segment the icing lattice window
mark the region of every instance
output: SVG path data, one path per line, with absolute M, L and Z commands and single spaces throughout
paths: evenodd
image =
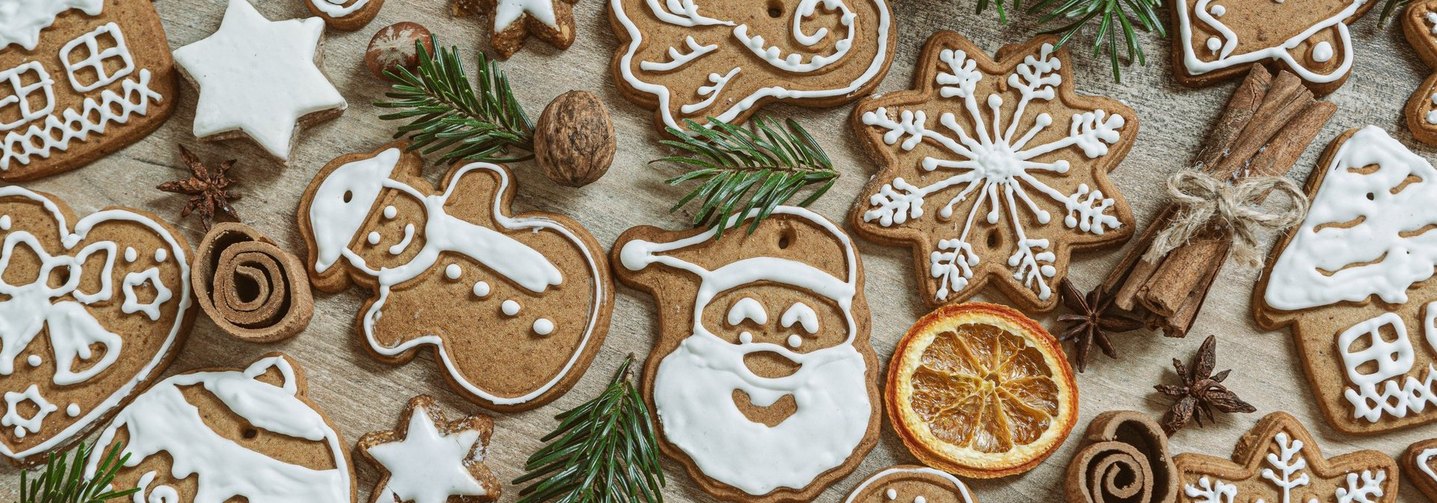
M 61 49 L 59 56 L 65 67 L 71 86 L 76 90 L 83 93 L 108 85 L 130 74 L 135 67 L 119 26 L 112 22 L 101 26 L 68 42 Z M 82 45 L 85 51 L 76 51 Z M 106 65 L 111 66 L 115 70 L 108 70 Z
M 53 82 L 43 66 L 36 62 L 32 61 L 0 72 L 0 131 L 6 131 L 16 128 L 32 121 L 49 115 L 54 105 L 52 86 Z

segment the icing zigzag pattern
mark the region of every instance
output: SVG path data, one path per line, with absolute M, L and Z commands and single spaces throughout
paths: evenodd
M 1421 381 L 1409 375 L 1402 378 L 1395 378 L 1382 383 L 1382 390 L 1379 394 L 1376 385 L 1368 384 L 1360 385 L 1357 389 L 1347 388 L 1343 394 L 1353 407 L 1353 417 L 1376 423 L 1385 413 L 1397 418 L 1404 417 L 1410 412 L 1421 413 L 1428 404 L 1437 405 L 1437 392 L 1433 389 L 1437 381 L 1437 368 L 1429 364 Z
M 138 80 L 128 79 L 122 82 L 123 95 L 111 90 L 102 91 L 98 103 L 93 96 L 86 98 L 79 113 L 73 108 L 63 111 L 63 121 L 55 114 L 45 118 L 43 128 L 33 124 L 22 133 L 10 132 L 4 136 L 3 150 L 0 154 L 0 171 L 8 170 L 12 162 L 29 165 L 31 156 L 37 155 L 47 159 L 53 150 L 66 150 L 71 142 L 76 140 L 85 141 L 91 133 L 103 134 L 110 123 L 121 124 L 127 123 L 131 114 L 147 115 L 150 101 L 160 102 L 163 97 L 149 86 L 151 74 L 148 70 L 140 70 Z M 119 113 L 112 112 L 118 106 Z

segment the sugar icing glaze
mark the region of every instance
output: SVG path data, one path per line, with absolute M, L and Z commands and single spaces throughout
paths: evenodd
M 714 229 L 667 243 L 634 240 L 625 244 L 619 254 L 622 266 L 634 272 L 656 264 L 692 273 L 701 280 L 695 299 L 692 333 L 659 363 L 653 386 L 653 399 L 665 439 L 684 452 L 707 477 L 752 495 L 763 495 L 779 489 L 803 489 L 820 475 L 846 462 L 866 435 L 871 413 L 866 361 L 854 345 L 858 329 L 852 311 L 857 289 L 858 259 L 849 237 L 826 219 L 801 207 L 778 207 L 773 214 L 790 215 L 810 221 L 828 233 L 844 250 L 847 268 L 843 278 L 799 261 L 769 256 L 746 258 L 712 270 L 667 254 L 711 242 Z M 831 300 L 841 308 L 846 326 L 828 328 L 846 330 L 847 338 L 837 346 L 800 354 L 775 343 L 752 341 L 751 335 L 735 345 L 721 339 L 703 325 L 703 312 L 718 294 L 757 283 L 774 283 L 792 286 Z M 767 407 L 788 395 L 794 397 L 796 412 L 774 427 L 749 420 L 733 401 L 732 392 L 741 389 L 756 406 Z M 744 355 L 770 351 L 801 365 L 797 373 L 780 379 L 757 376 L 744 364 Z M 743 297 L 727 310 L 729 319 L 753 319 L 756 313 Z
M 579 237 L 556 221 L 540 217 L 510 217 L 500 208 L 504 193 L 509 189 L 509 176 L 502 167 L 485 163 L 472 163 L 457 169 L 450 177 L 450 184 L 441 195 L 427 195 L 404 183 L 390 178 L 402 154 L 398 148 L 389 148 L 373 157 L 347 163 L 329 174 L 313 196 L 308 217 L 317 253 L 314 271 L 324 273 L 342 258 L 357 270 L 375 278 L 378 294 L 361 321 L 369 346 L 380 355 L 395 356 L 423 345 L 435 345 L 452 379 L 468 392 L 498 405 L 524 404 L 541 396 L 572 372 L 592 337 L 599 319 L 598 311 L 605 301 L 598 263 Z M 468 381 L 454 366 L 441 338 L 434 334 L 418 337 L 389 348 L 375 338 L 374 323 L 378 320 L 393 287 L 427 273 L 445 253 L 469 258 L 531 292 L 542 293 L 564 281 L 561 271 L 540 251 L 493 229 L 477 225 L 447 213 L 444 207 L 465 175 L 490 171 L 499 179 L 491 209 L 495 221 L 504 229 L 557 232 L 581 251 L 594 283 L 588 322 L 579 345 L 559 373 L 538 388 L 519 397 L 501 397 Z M 423 246 L 409 263 L 393 268 L 372 269 L 349 245 L 375 209 L 383 189 L 395 190 L 421 203 L 425 213 Z M 489 284 L 475 283 L 471 299 L 488 296 Z M 511 316 L 519 312 L 519 303 L 506 300 L 505 313 Z M 405 245 L 414 235 L 406 229 Z M 396 255 L 406 250 L 388 250 Z
M 670 62 L 634 61 L 640 47 L 656 42 L 648 40 L 632 18 L 652 15 L 665 24 L 687 27 L 730 26 L 734 40 L 721 43 L 742 46 L 745 52 L 773 68 L 801 79 L 803 75 L 823 71 L 846 57 L 857 37 L 858 23 L 874 23 L 874 41 L 877 45 L 875 56 L 864 72 L 848 84 L 833 89 L 793 90 L 779 84 L 764 87 L 747 96 L 719 98 L 729 81 L 742 72 L 742 64 L 707 76 L 710 85 L 699 86 L 697 100 L 677 107 L 686 115 L 702 114 L 726 122 L 731 121 L 767 98 L 790 99 L 816 99 L 849 95 L 858 91 L 880 75 L 892 49 L 888 45 L 889 35 L 893 29 L 886 0 L 800 0 L 795 5 L 789 34 L 775 35 L 775 38 L 791 36 L 804 47 L 816 51 L 809 55 L 795 53 L 786 55 L 776 46 L 768 44 L 763 35 L 754 33 L 748 25 L 702 15 L 694 0 L 645 0 L 648 13 L 627 13 L 624 0 L 610 0 L 610 7 L 616 21 L 627 34 L 629 44 L 618 65 L 621 76 L 630 88 L 655 96 L 665 126 L 681 129 L 680 119 L 672 114 L 674 100 L 687 100 L 691 97 L 674 96 L 668 87 L 649 82 L 633 71 L 636 66 L 643 72 L 665 73 L 681 69 L 717 51 L 719 44 L 701 44 L 691 34 L 676 42 L 657 42 L 671 44 L 667 51 Z M 820 6 L 839 13 L 839 23 L 844 30 L 830 48 L 817 47 L 829 34 L 827 27 L 810 32 L 804 30 L 803 23 L 813 17 Z M 873 2 L 879 14 L 876 20 L 859 19 L 848 5 L 848 1 Z M 754 9 L 765 9 L 764 3 L 750 0 Z M 721 110 L 714 107 L 715 103 L 725 103 Z
M 1215 477 L 1202 475 L 1193 483 L 1185 483 L 1183 489 L 1186 501 L 1218 503 L 1240 501 L 1265 501 L 1261 496 L 1274 492 L 1281 496 L 1274 501 L 1287 502 L 1297 502 L 1314 479 L 1307 472 L 1308 464 L 1304 442 L 1285 431 L 1279 431 L 1271 439 L 1273 446 L 1267 449 L 1269 453 L 1263 458 L 1264 464 L 1259 481 L 1271 485 L 1258 491 L 1259 495 L 1241 493 L 1244 488 Z M 1340 482 L 1329 499 L 1323 500 L 1341 503 L 1371 503 L 1385 495 L 1384 485 L 1388 476 L 1387 470 L 1377 467 L 1347 472 L 1336 477 Z M 1305 501 L 1316 502 L 1316 497 Z
M 162 452 L 170 456 L 170 477 L 177 480 L 195 476 L 197 487 L 191 501 L 198 503 L 221 503 L 237 497 L 252 501 L 307 503 L 342 503 L 351 501 L 352 475 L 344 454 L 345 444 L 320 414 L 299 398 L 295 370 L 288 358 L 282 356 L 267 356 L 242 371 L 197 372 L 169 377 L 135 398 L 99 435 L 93 452 L 86 465 L 86 476 L 92 476 L 122 427 L 129 435 L 123 451 L 131 457 L 125 466 L 131 468 Z M 336 468 L 319 470 L 287 463 L 250 449 L 209 429 L 198 408 L 187 401 L 181 390 L 193 386 L 201 386 L 252 427 L 286 437 L 324 443 L 330 451 Z M 141 492 L 134 495 L 134 502 L 179 502 L 177 491 L 169 485 L 151 486 L 157 472 L 141 474 Z M 277 372 L 283 381 L 277 386 L 257 379 L 268 372 Z
M 360 10 L 368 4 L 369 0 L 355 0 L 345 6 L 346 0 L 308 0 L 316 9 L 328 16 L 334 18 L 342 18 Z
M 1236 54 L 1240 41 L 1236 33 L 1218 19 L 1227 9 L 1218 10 L 1211 3 L 1218 0 L 1197 0 L 1190 10 L 1185 3 L 1177 8 L 1183 63 L 1189 74 L 1196 76 L 1219 70 L 1272 60 L 1281 61 L 1294 73 L 1306 81 L 1316 83 L 1330 83 L 1344 78 L 1351 69 L 1353 52 L 1349 30 L 1345 20 L 1357 13 L 1368 0 L 1347 0 L 1352 2 L 1330 16 L 1320 20 L 1296 35 L 1271 46 Z M 1339 67 L 1326 74 L 1320 74 L 1307 67 L 1306 61 L 1298 61 L 1291 51 L 1310 38 L 1326 29 L 1335 29 L 1341 50 Z M 1208 62 L 1198 58 L 1192 40 L 1192 22 L 1191 16 L 1205 27 L 1218 33 L 1217 44 L 1208 41 L 1209 46 L 1218 45 L 1217 59 Z M 1336 56 L 1330 42 L 1322 41 L 1312 52 L 1313 62 L 1324 63 Z
M 0 442 L 0 453 L 15 460 L 42 453 L 68 441 L 111 410 L 157 372 L 185 323 L 190 303 L 189 267 L 183 247 L 163 226 L 145 216 L 123 210 L 103 210 L 79 219 L 72 228 L 57 204 L 45 196 L 17 186 L 0 187 L 0 204 L 12 199 L 41 205 L 52 218 L 64 250 L 53 255 L 45 250 L 33 233 L 5 228 L 3 251 L 0 255 L 0 293 L 8 298 L 0 304 L 0 376 L 10 376 L 15 372 L 16 363 L 42 331 L 47 335 L 56 369 L 51 381 L 62 386 L 82 385 L 111 366 L 124 352 L 123 339 L 99 323 L 85 306 L 110 300 L 116 295 L 111 272 L 120 246 L 113 241 L 97 241 L 80 246 L 90 231 L 101 224 L 124 222 L 139 225 L 163 240 L 176 261 L 161 265 L 178 269 L 179 284 L 166 286 L 160 281 L 157 264 L 136 280 L 127 273 L 121 293 L 122 302 L 136 307 L 129 314 L 139 313 L 152 321 L 158 319 L 159 309 L 174 300 L 175 319 L 160 347 L 140 371 L 93 408 L 82 412 L 77 404 L 66 405 L 67 415 L 74 417 L 84 413 L 84 417 L 32 447 L 15 452 Z M 23 248 L 42 262 L 34 283 L 13 286 L 3 279 L 16 248 Z M 86 262 L 94 257 L 101 257 L 99 276 L 102 285 L 94 292 L 79 289 Z M 157 296 L 141 308 L 133 289 L 143 283 L 154 288 Z M 76 361 L 93 358 L 92 344 L 105 347 L 105 355 L 84 370 L 75 371 Z M 57 269 L 69 272 L 68 282 L 52 288 L 45 280 Z M 37 386 L 34 391 L 21 394 L 45 411 L 41 403 L 46 403 Z M 16 397 L 16 403 L 7 403 L 6 416 L 11 416 L 22 397 Z M 43 421 L 43 413 L 30 433 L 36 432 Z M 75 300 L 54 301 L 67 296 Z M 39 362 L 38 358 L 25 358 L 30 362 Z M 0 221 L 11 221 L 6 214 Z
M 38 43 L 42 30 L 50 26 L 59 14 L 71 9 L 77 9 L 89 16 L 98 16 L 104 7 L 104 0 L 7 0 L 6 5 L 0 6 L 0 51 L 12 44 L 17 44 L 27 51 L 34 50 Z
M 401 501 L 419 503 L 444 503 L 452 496 L 482 496 L 488 493 L 480 482 L 474 479 L 466 464 L 480 439 L 480 431 L 468 429 L 451 434 L 440 433 L 425 407 L 416 407 L 410 415 L 404 439 L 370 447 L 366 450 L 388 473 L 384 486 L 378 490 L 376 501 Z
M 516 22 L 526 14 L 552 28 L 558 29 L 559 25 L 554 8 L 554 0 L 497 0 L 493 13 L 494 29 L 495 33 L 503 31 Z
M 953 485 L 952 491 L 960 503 L 976 503 L 966 485 L 960 480 L 954 476 L 942 471 L 926 467 L 892 467 L 880 471 L 869 477 L 852 490 L 844 503 L 854 503 L 858 495 L 862 494 L 869 487 L 882 479 L 891 475 L 910 474 L 922 474 L 940 477 Z M 892 489 L 887 489 L 886 496 L 888 500 L 894 500 L 897 496 L 896 491 Z M 915 497 L 922 498 L 922 494 Z

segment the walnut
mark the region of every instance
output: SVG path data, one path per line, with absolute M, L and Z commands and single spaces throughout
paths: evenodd
M 534 152 L 536 161 L 549 179 L 558 184 L 580 188 L 596 180 L 606 173 L 613 160 L 616 148 L 615 134 L 607 109 L 600 99 L 592 93 L 584 91 L 570 91 L 552 100 L 538 120 L 534 136 Z

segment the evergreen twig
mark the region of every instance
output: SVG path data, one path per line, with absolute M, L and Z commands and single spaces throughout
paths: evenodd
M 663 499 L 660 489 L 666 484 L 659 462 L 656 439 L 649 410 L 632 382 L 634 356 L 630 353 L 608 386 L 597 398 L 556 416 L 560 424 L 555 430 L 541 439 L 546 445 L 527 459 L 525 474 L 512 482 L 517 485 L 535 482 L 520 491 L 519 503 L 557 502 L 562 503 L 621 503 L 634 502 L 661 503 Z
M 112 446 L 98 465 L 94 476 L 87 479 L 84 474 L 86 462 L 94 446 L 81 442 L 73 451 L 61 454 L 50 453 L 46 465 L 32 483 L 28 471 L 21 471 L 18 503 L 96 503 L 129 496 L 139 491 L 138 487 L 114 491 L 111 486 L 116 473 L 129 460 L 129 454 L 122 454 L 123 448 L 118 444 Z M 67 459 L 71 454 L 75 455 L 72 462 Z
M 1086 26 L 1097 20 L 1097 26 L 1092 43 L 1093 55 L 1106 54 L 1109 58 L 1114 80 L 1121 84 L 1120 67 L 1129 65 L 1135 61 L 1141 65 L 1146 65 L 1146 56 L 1138 42 L 1137 30 L 1156 33 L 1160 37 L 1166 37 L 1166 32 L 1160 12 L 1163 8 L 1163 0 L 1040 0 L 1029 8 L 1029 12 L 1043 12 L 1038 24 L 1046 24 L 1062 19 L 1068 23 L 1044 32 L 1058 35 L 1059 39 L 1054 47 L 1061 47 Z M 1123 58 L 1119 55 L 1124 48 L 1127 54 Z
M 743 219 L 732 216 L 744 216 L 757 209 L 759 215 L 751 221 L 748 231 L 752 232 L 777 206 L 786 204 L 805 187 L 819 186 L 797 205 L 806 207 L 831 188 L 839 176 L 828 156 L 810 134 L 791 118 L 782 123 L 762 117 L 755 117 L 752 128 L 739 127 L 710 117 L 707 126 L 686 120 L 687 132 L 670 127 L 666 130 L 677 140 L 662 140 L 661 144 L 680 150 L 682 154 L 662 158 L 652 162 L 664 162 L 687 168 L 687 172 L 667 179 L 668 184 L 677 185 L 692 181 L 701 182 L 669 209 L 673 213 L 694 200 L 700 203 L 693 220 L 694 225 L 716 227 L 716 239 L 722 237 L 724 231 Z
M 407 124 L 400 126 L 394 137 L 410 137 L 410 149 L 421 149 L 424 155 L 439 153 L 439 162 L 476 161 L 503 163 L 532 159 L 533 126 L 513 93 L 507 78 L 497 62 L 489 59 L 481 51 L 478 56 L 477 91 L 470 85 L 456 46 L 444 50 L 435 36 L 430 37 L 437 54 L 432 54 L 422 43 L 416 42 L 419 63 L 413 72 L 401 66 L 385 73 L 391 82 L 391 91 L 385 94 L 391 100 L 375 102 L 376 107 L 399 110 L 379 117 L 385 120 L 408 120 Z
M 1384 0 L 1384 2 L 1379 19 L 1379 24 L 1386 24 L 1389 19 L 1400 9 L 1406 7 L 1413 0 Z

